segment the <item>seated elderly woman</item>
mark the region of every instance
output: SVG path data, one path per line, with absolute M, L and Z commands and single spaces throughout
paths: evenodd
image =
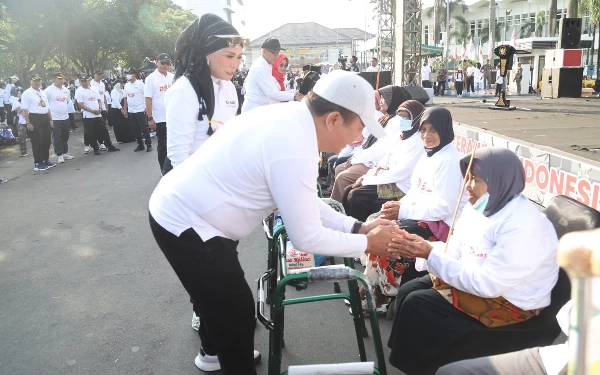
M 391 349 L 390 363 L 407 374 L 433 374 L 442 364 L 468 358 L 469 354 L 454 346 L 457 341 L 475 329 L 482 327 L 492 328 L 521 323 L 539 314 L 540 310 L 550 304 L 551 291 L 557 281 L 559 269 L 556 260 L 557 235 L 551 223 L 522 193 L 525 186 L 525 174 L 521 163 L 516 155 L 506 148 L 487 147 L 476 151 L 471 170 L 467 171 L 470 155 L 460 161 L 461 172 L 468 175 L 467 191 L 469 203 L 457 223 L 453 236 L 449 239 L 447 252 L 445 243 L 430 243 L 417 235 L 407 233 L 393 240 L 401 245 L 395 256 L 416 257 L 418 265 L 428 268 L 430 275 L 408 282 L 400 288 L 397 298 L 397 313 L 388 343 Z M 481 345 L 494 345 L 490 342 L 482 342 Z
M 422 141 L 417 134 L 421 121 L 421 117 L 425 108 L 419 101 L 409 100 L 400 105 L 396 113 L 399 119 L 400 134 L 390 141 L 385 154 L 364 176 L 359 178 L 355 184 L 347 188 L 348 192 L 344 194 L 343 206 L 347 215 L 365 222 L 369 216 L 378 211 L 384 203 L 390 200 L 402 198 L 409 189 L 411 184 L 411 176 L 417 162 L 425 152 Z
M 373 135 L 369 135 L 363 143 L 360 149 L 354 151 L 352 158 L 345 163 L 338 165 L 335 169 L 335 179 L 332 191 L 331 198 L 339 202 L 342 202 L 345 189 L 349 186 L 354 184 L 358 178 L 362 176 L 373 166 L 375 161 L 379 160 L 385 153 L 386 148 L 380 146 L 381 142 L 376 139 Z M 381 110 L 385 114 L 377 120 L 386 130 L 386 138 L 391 137 L 395 137 L 400 131 L 399 126 L 392 126 L 395 122 L 396 111 L 401 103 L 405 101 L 405 97 L 400 87 L 391 85 L 379 89 Z
M 419 136 L 425 151 L 414 168 L 411 178 L 411 184 L 405 196 L 398 201 L 391 201 L 385 204 L 380 212 L 382 218 L 399 221 L 399 226 L 407 232 L 415 234 L 432 241 L 446 241 L 455 208 L 459 199 L 463 181 L 459 166 L 461 156 L 452 143 L 454 137 L 452 117 L 447 109 L 440 107 L 433 107 L 424 111 L 419 124 Z M 378 312 L 384 312 L 392 297 L 396 296 L 400 285 L 427 273 L 417 272 L 414 265 L 414 258 L 391 259 L 387 257 L 369 256 L 365 272 L 375 289 Z M 466 204 L 466 195 L 461 202 L 460 209 Z

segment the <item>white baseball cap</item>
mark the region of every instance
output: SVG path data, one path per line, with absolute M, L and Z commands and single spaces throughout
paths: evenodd
M 350 72 L 339 70 L 335 70 L 318 80 L 313 89 L 314 93 L 328 101 L 344 108 L 357 114 L 372 135 L 378 139 L 385 137 L 386 133 L 376 119 L 376 110 L 373 93 L 373 88 L 365 79 L 358 75 Z

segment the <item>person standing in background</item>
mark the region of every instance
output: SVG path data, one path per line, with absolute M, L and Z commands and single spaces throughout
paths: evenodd
M 471 62 L 468 63 L 467 72 L 467 93 L 475 93 L 474 82 L 475 76 L 474 78 L 476 68 L 475 68 Z
M 523 76 L 523 70 L 521 66 L 521 63 L 518 63 L 518 68 L 514 78 L 513 79 L 514 82 L 516 82 L 517 90 L 517 95 L 521 95 L 521 83 Z
M 57 157 L 57 164 L 65 163 L 65 159 L 70 161 L 74 157 L 68 154 L 69 127 L 68 118 L 68 103 L 70 99 L 70 94 L 68 89 L 64 85 L 64 74 L 58 73 L 55 78 L 54 84 L 45 89 L 45 93 L 47 97 L 53 123 L 53 130 L 54 150 Z
M 25 119 L 31 143 L 32 150 L 34 158 L 34 171 L 45 171 L 57 165 L 49 161 L 49 150 L 51 142 L 51 130 L 53 123 L 46 94 L 41 88 L 41 84 L 42 78 L 38 75 L 34 75 L 31 79 L 30 88 L 23 93 L 21 100 L 22 112 Z
M 130 128 L 136 138 L 138 145 L 134 152 L 144 151 L 145 149 L 148 152 L 152 151 L 152 141 L 149 133 L 145 110 L 146 109 L 144 95 L 144 83 L 140 80 L 137 79 L 139 73 L 135 69 L 131 68 L 127 76 L 128 83 L 124 86 L 125 100 L 123 106 L 127 116 Z M 142 136 L 145 140 L 146 144 L 146 149 L 144 146 L 144 142 Z
M 500 74 L 500 66 L 497 67 L 496 82 L 496 88 L 495 95 L 498 96 L 504 89 L 504 76 L 503 78 Z
M 446 85 L 448 72 L 444 64 L 441 64 L 441 66 L 437 73 L 438 73 L 438 92 L 440 96 L 444 96 L 444 93 L 446 89 Z
M 244 99 L 244 95 L 243 91 L 246 74 L 242 71 L 237 77 L 235 77 L 233 82 L 236 89 L 238 100 L 238 108 L 237 115 L 241 114 L 241 110 L 243 105 Z
M 428 65 L 426 61 L 424 64 L 423 62 L 423 66 L 421 69 L 421 73 L 422 87 L 425 88 L 431 88 L 431 83 L 430 79 L 431 69 Z
M 102 111 L 101 115 L 106 127 L 106 122 L 107 118 L 106 114 L 107 106 L 105 94 L 106 90 L 105 84 L 102 80 L 104 75 L 102 70 L 99 69 L 94 72 L 94 79 L 90 82 L 90 86 L 96 89 L 100 95 L 101 105 L 100 110 Z M 100 144 L 100 150 L 105 151 L 107 150 L 104 139 L 97 139 Z
M 455 76 L 455 86 L 457 97 L 462 97 L 462 93 L 464 81 L 464 74 L 461 68 L 459 68 Z
M 485 64 L 481 66 L 481 71 L 483 74 L 483 79 L 484 89 L 486 94 L 491 94 L 491 68 L 490 61 L 491 60 L 487 59 Z
M 10 112 L 7 112 L 3 104 L 1 107 L 0 105 L 0 123 L 5 124 L 6 124 L 6 119 L 9 115 L 10 117 Z M 3 101 L 3 99 L 6 94 L 6 85 L 4 82 L 0 82 L 0 97 Z
M 380 65 L 379 67 L 377 58 L 373 58 L 371 64 L 366 70 L 366 72 L 379 72 L 380 70 Z
M 168 89 L 172 86 L 174 78 L 174 74 L 169 71 L 172 63 L 169 54 L 162 53 L 157 56 L 156 61 L 157 69 L 145 79 L 144 92 L 146 111 L 149 126 L 151 130 L 156 131 L 157 141 L 157 151 L 160 170 L 162 172 L 165 159 L 167 155 L 167 124 L 166 120 L 165 95 Z
M 12 123 L 17 123 L 18 129 L 18 140 L 20 147 L 20 157 L 24 157 L 28 156 L 27 149 L 27 128 L 26 121 L 22 114 L 21 101 L 23 90 L 17 88 L 15 96 L 11 96 L 10 100 L 11 104 L 12 112 L 8 112 L 11 117 L 14 113 L 15 115 Z
M 6 85 L 3 97 L 2 97 L 4 108 L 5 114 L 9 114 L 11 110 L 10 98 L 13 94 L 12 91 L 15 86 L 15 84 L 18 80 L 18 77 L 14 76 L 10 77 L 11 82 Z M 13 116 L 8 115 L 6 121 L 7 121 L 7 125 L 12 126 L 13 124 Z M 16 92 L 14 95 L 16 96 Z

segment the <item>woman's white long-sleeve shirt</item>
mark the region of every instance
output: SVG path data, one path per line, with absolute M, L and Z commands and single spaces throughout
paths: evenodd
M 203 115 L 202 120 L 198 120 L 200 108 L 197 95 L 187 77 L 182 76 L 170 87 L 165 96 L 167 131 L 167 155 L 173 167 L 179 165 L 197 150 L 209 137 L 207 133 L 209 125 L 208 117 Z M 211 122 L 213 129 L 217 129 L 225 123 L 235 117 L 238 107 L 238 101 L 236 89 L 231 81 L 220 80 L 213 78 L 213 85 L 215 96 L 215 105 L 214 112 Z
M 242 107 L 242 112 L 246 112 L 256 107 L 283 102 L 293 101 L 295 96 L 295 91 L 282 91 L 279 84 L 272 74 L 272 67 L 261 55 L 252 65 L 244 84 L 246 92 L 244 98 L 244 103 Z
M 462 291 L 485 298 L 503 297 L 521 309 L 528 310 L 549 306 L 551 291 L 557 282 L 559 269 L 556 258 L 557 236 L 554 228 L 546 216 L 538 211 L 524 195 L 518 195 L 496 213 L 488 217 L 473 210 L 471 206 L 466 207 L 457 223 L 454 234 L 450 239 L 448 253 L 444 252 L 445 243 L 432 243 L 433 247 L 426 264 L 430 272 L 439 277 L 450 285 Z
M 381 160 L 377 162 L 378 165 L 368 171 L 362 182 L 363 186 L 395 183 L 398 188 L 404 192 L 408 192 L 411 185 L 411 177 L 415 167 L 420 158 L 426 153 L 422 142 L 418 134 L 415 134 L 404 141 L 397 137 L 395 142 L 389 147 L 387 152 Z M 387 169 L 378 169 L 378 166 L 389 168 Z
M 422 155 L 415 167 L 411 177 L 411 186 L 407 193 L 400 201 L 399 219 L 403 220 L 408 219 L 430 221 L 443 221 L 450 226 L 462 186 L 463 178 L 460 171 L 459 162 L 462 156 L 452 144 L 448 144 L 432 156 Z M 467 194 L 463 194 L 460 209 L 461 211 L 467 201 Z
M 388 123 L 385 128 L 386 136 L 385 138 L 378 140 L 370 147 L 366 149 L 357 149 L 353 155 L 352 165 L 363 164 L 370 168 L 375 167 L 376 162 L 383 158 L 392 143 L 398 138 L 401 131 L 399 126 L 401 117 L 397 116 L 388 121 Z

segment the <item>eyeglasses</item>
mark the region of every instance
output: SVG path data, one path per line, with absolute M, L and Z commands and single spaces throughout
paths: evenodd
M 238 35 L 215 35 L 212 37 L 223 39 L 227 39 L 228 45 L 230 47 L 236 46 L 240 46 L 245 49 L 249 48 L 249 43 L 250 43 L 248 38 L 245 38 Z

